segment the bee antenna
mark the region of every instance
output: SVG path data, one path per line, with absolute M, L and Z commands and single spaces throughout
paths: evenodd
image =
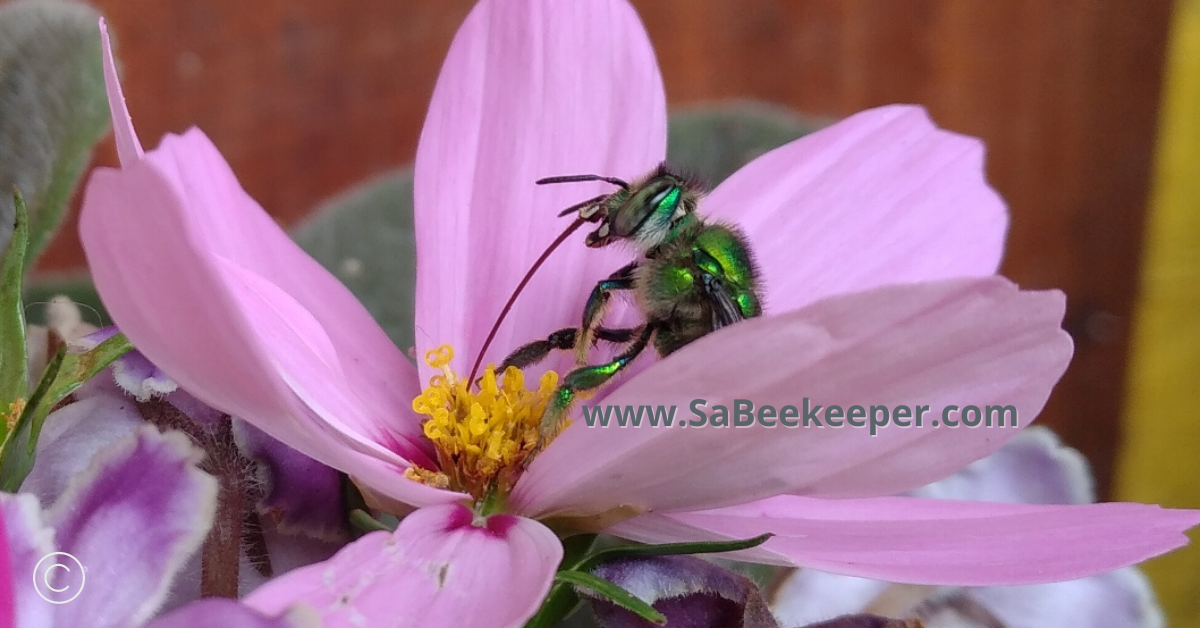
M 622 179 L 591 174 L 583 174 L 581 175 L 572 175 L 549 177 L 537 180 L 536 184 L 541 185 L 557 183 L 600 181 L 606 182 L 620 187 L 625 190 L 629 190 L 630 185 Z
M 483 358 L 495 337 L 500 326 L 512 308 L 517 298 L 540 267 L 555 249 L 559 246 L 574 232 L 587 221 L 583 218 L 576 218 L 545 250 L 535 261 L 520 282 L 502 309 L 476 358 L 469 375 L 468 382 L 474 382 Z

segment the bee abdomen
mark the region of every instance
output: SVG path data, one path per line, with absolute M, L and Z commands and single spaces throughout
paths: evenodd
M 760 315 L 762 311 L 759 295 L 759 272 L 744 236 L 732 226 L 718 225 L 709 225 L 697 235 L 694 245 L 694 258 L 698 267 L 724 284 L 737 304 L 743 318 L 752 318 Z

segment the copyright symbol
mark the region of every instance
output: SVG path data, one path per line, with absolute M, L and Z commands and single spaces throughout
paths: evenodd
M 34 587 L 38 595 L 44 600 L 53 604 L 62 604 L 73 601 L 82 592 L 85 582 L 85 571 L 80 561 L 70 554 L 63 552 L 53 552 L 45 556 L 36 564 L 32 574 Z

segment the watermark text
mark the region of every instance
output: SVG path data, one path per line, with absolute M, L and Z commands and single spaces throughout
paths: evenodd
M 774 406 L 769 404 L 757 405 L 746 399 L 734 399 L 732 408 L 722 405 L 709 406 L 705 399 L 695 399 L 689 404 L 690 416 L 677 420 L 678 407 L 673 405 L 649 406 L 581 405 L 584 422 L 588 427 L 723 427 L 744 428 L 756 425 L 768 428 L 838 428 L 847 427 L 868 429 L 871 436 L 890 423 L 902 428 L 930 426 L 935 427 L 1019 427 L 1018 411 L 1014 405 L 946 405 L 939 413 L 931 412 L 931 405 L 852 405 L 845 407 L 838 405 L 818 406 L 805 397 L 799 405 Z

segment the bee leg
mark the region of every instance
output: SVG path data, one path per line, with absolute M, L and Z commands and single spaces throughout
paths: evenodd
M 556 349 L 563 350 L 571 349 L 575 346 L 578 330 L 574 328 L 565 328 L 554 332 L 546 339 L 534 341 L 522 346 L 508 355 L 497 369 L 497 373 L 503 373 L 510 365 L 521 369 L 537 363 L 546 358 L 550 352 Z
M 637 337 L 626 350 L 607 363 L 577 368 L 565 376 L 545 409 L 540 424 L 540 443 L 546 443 L 560 431 L 566 414 L 579 392 L 594 390 L 605 384 L 626 367 L 639 355 L 644 351 L 658 326 L 652 322 L 639 328 Z
M 538 363 L 547 357 L 552 350 L 567 350 L 575 347 L 579 329 L 575 328 L 565 328 L 552 333 L 547 339 L 530 342 L 510 353 L 496 370 L 498 374 L 503 372 L 510 366 L 522 368 Z M 595 339 L 618 344 L 628 343 L 638 330 L 631 328 L 622 328 L 612 329 L 600 327 L 595 330 Z
M 585 304 L 581 330 L 574 346 L 577 366 L 584 366 L 587 362 L 587 352 L 594 345 L 596 332 L 600 325 L 613 291 L 620 290 L 631 290 L 634 286 L 633 272 L 638 266 L 637 262 L 632 262 L 615 272 L 606 279 L 597 283 Z
M 595 335 L 596 339 L 616 344 L 622 344 L 630 342 L 638 332 L 639 328 L 613 328 L 597 327 Z

